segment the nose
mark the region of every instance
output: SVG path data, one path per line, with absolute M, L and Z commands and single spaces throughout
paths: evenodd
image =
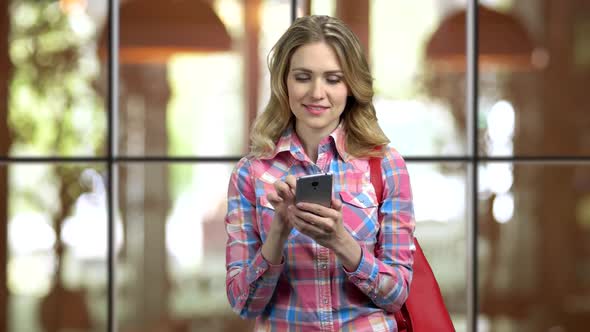
M 325 96 L 325 88 L 322 82 L 318 80 L 315 80 L 311 88 L 311 97 L 316 100 L 320 100 L 324 98 Z

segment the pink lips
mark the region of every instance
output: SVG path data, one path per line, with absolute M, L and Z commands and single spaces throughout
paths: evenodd
M 320 115 L 330 109 L 328 107 L 317 105 L 304 105 L 305 109 L 310 113 L 314 115 Z

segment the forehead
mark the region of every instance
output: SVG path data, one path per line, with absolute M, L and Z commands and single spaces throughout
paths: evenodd
M 299 47 L 293 54 L 291 58 L 290 65 L 291 69 L 303 68 L 308 70 L 321 72 L 324 71 L 339 71 L 341 68 L 338 58 L 334 50 L 329 45 L 324 42 L 316 42 L 314 43 L 306 44 Z

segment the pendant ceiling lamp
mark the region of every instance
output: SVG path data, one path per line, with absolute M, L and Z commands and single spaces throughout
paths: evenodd
M 121 63 L 162 63 L 167 61 L 170 56 L 179 53 L 198 53 L 221 52 L 231 50 L 231 39 L 223 23 L 206 0 L 134 0 L 122 2 L 119 13 L 119 54 Z M 106 55 L 108 47 L 107 38 L 109 28 L 105 26 L 99 42 L 101 55 Z
M 532 39 L 525 28 L 519 20 L 513 16 L 479 5 L 478 10 L 478 32 L 479 64 L 480 70 L 496 69 L 500 68 L 514 71 L 529 70 L 546 66 L 548 59 L 547 55 L 539 49 L 535 49 Z M 426 48 L 426 58 L 436 69 L 446 71 L 466 71 L 466 10 L 461 10 L 450 15 L 443 20 L 428 41 Z

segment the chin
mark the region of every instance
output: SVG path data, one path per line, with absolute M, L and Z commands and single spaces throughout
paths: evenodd
M 332 126 L 333 122 L 333 121 L 322 119 L 314 119 L 310 121 L 302 121 L 302 124 L 310 128 L 318 130 L 321 130 Z M 337 122 L 336 124 L 334 127 L 337 127 Z

